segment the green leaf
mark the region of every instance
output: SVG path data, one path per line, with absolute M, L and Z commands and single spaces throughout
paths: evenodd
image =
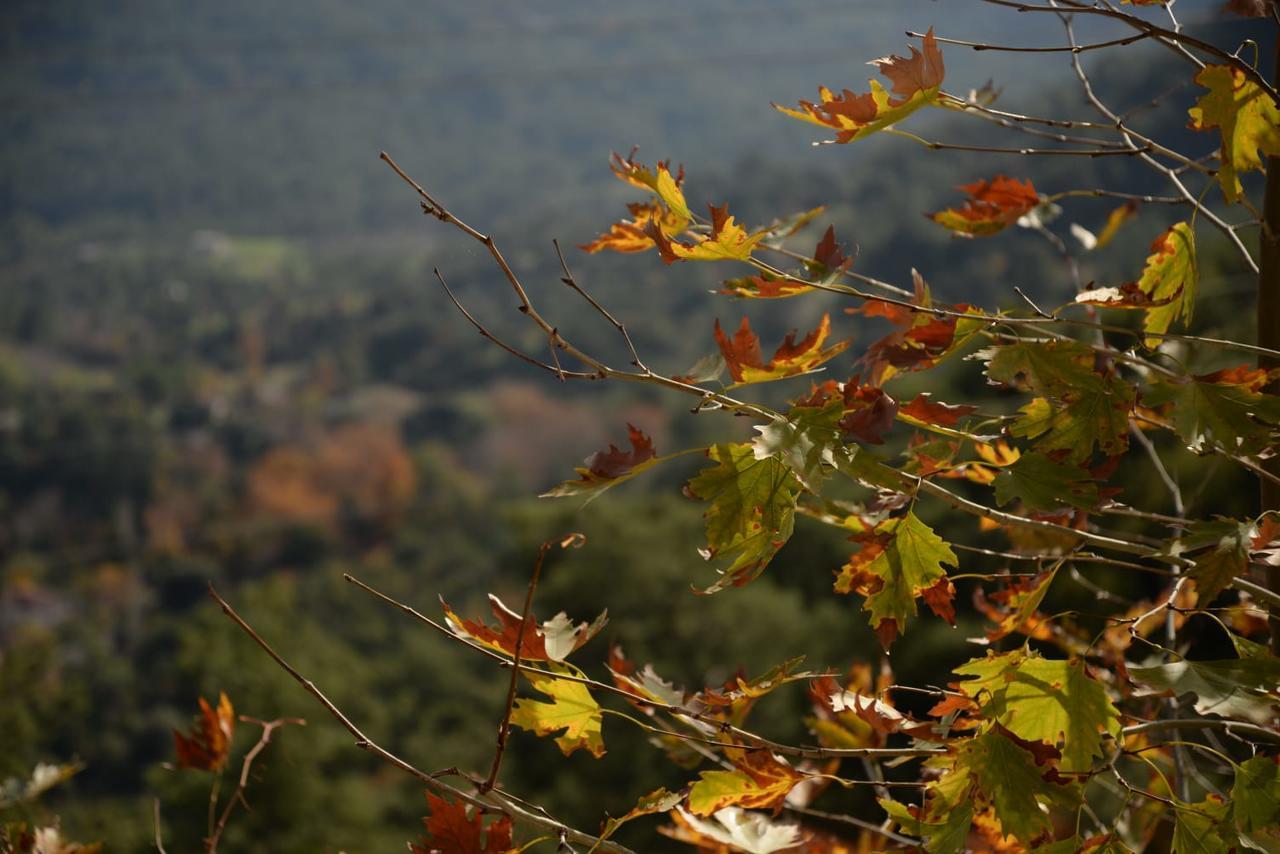
M 967 800 L 945 811 L 941 821 L 924 821 L 916 816 L 903 805 L 888 799 L 882 799 L 878 802 L 890 817 L 908 834 L 926 839 L 925 850 L 931 854 L 958 854 L 964 850 L 973 819 L 973 804 Z
M 835 465 L 834 448 L 841 445 L 838 425 L 844 413 L 843 399 L 838 398 L 821 407 L 793 407 L 787 415 L 755 428 L 760 435 L 752 442 L 756 459 L 776 457 L 788 466 L 802 486 L 816 494 L 827 475 L 826 469 Z
M 1222 142 L 1218 178 L 1227 202 L 1236 202 L 1243 190 L 1238 173 L 1263 169 L 1262 154 L 1280 156 L 1280 112 L 1274 99 L 1240 70 L 1227 65 L 1207 65 L 1195 76 L 1195 81 L 1210 90 L 1189 111 L 1191 127 L 1197 131 L 1220 127 Z
M 908 618 L 916 614 L 915 600 L 924 591 L 947 577 L 943 564 L 958 567 L 958 559 L 948 544 L 910 511 L 906 517 L 885 523 L 893 535 L 883 550 L 866 566 L 866 571 L 880 579 L 884 586 L 866 597 L 863 609 L 871 612 L 870 622 L 882 639 L 895 637 L 905 629 Z
M 1221 854 L 1232 849 L 1237 841 L 1237 834 L 1227 821 L 1228 805 L 1214 795 L 1201 802 L 1192 804 L 1179 802 L 1175 810 L 1175 824 L 1172 842 L 1172 854 Z
M 1238 768 L 1232 790 L 1232 810 L 1235 824 L 1246 832 L 1277 827 L 1280 823 L 1280 766 L 1274 757 L 1258 755 L 1241 764 Z
M 689 493 L 711 503 L 704 516 L 708 546 L 706 558 L 733 557 L 720 580 L 702 592 L 710 593 L 747 583 L 759 575 L 793 532 L 796 498 L 801 485 L 789 468 L 776 457 L 756 458 L 753 444 L 717 444 L 706 453 L 716 464 L 703 470 L 687 484 Z
M 971 358 L 987 362 L 986 374 L 993 383 L 1028 389 L 1038 395 L 1060 399 L 1068 397 L 1083 388 L 1100 388 L 1103 377 L 1094 370 L 1095 354 L 1090 348 L 1078 342 L 1065 340 L 1022 339 L 1016 342 L 988 348 L 977 352 Z
M 1074 463 L 1082 462 L 1091 457 L 1095 443 L 1101 452 L 1109 456 L 1121 454 L 1127 449 L 1129 416 L 1135 403 L 1135 394 L 1132 388 L 1117 380 L 1101 388 L 1083 387 L 1078 394 L 1063 404 L 1055 405 L 1044 398 L 1037 398 L 1020 409 L 1021 416 L 1010 428 L 1010 435 L 1034 439 L 1036 448 L 1044 452 L 1065 451 L 1067 461 Z
M 1216 446 L 1237 454 L 1252 455 L 1273 446 L 1280 421 L 1280 398 L 1255 391 L 1247 383 L 1215 382 L 1200 377 L 1187 380 L 1154 382 L 1143 397 L 1144 404 L 1152 408 L 1172 404 L 1171 420 L 1174 430 L 1195 452 L 1204 452 Z
M 1270 721 L 1280 700 L 1275 693 L 1280 682 L 1280 659 L 1267 658 L 1202 661 L 1182 661 L 1146 667 L 1128 666 L 1128 674 L 1133 681 L 1155 693 L 1169 692 L 1178 697 L 1190 693 L 1196 695 L 1195 710 L 1201 714 L 1212 714 L 1265 724 Z
M 1057 462 L 1042 453 L 1028 453 L 998 472 L 993 485 L 997 502 L 1002 506 L 1018 498 L 1027 509 L 1035 511 L 1055 510 L 1068 505 L 1087 511 L 1098 503 L 1097 484 L 1091 480 L 1088 472 L 1081 467 Z
M 1184 324 L 1191 320 L 1198 287 L 1198 271 L 1193 229 L 1190 224 L 1183 222 L 1174 225 L 1154 242 L 1143 272 L 1137 283 L 1138 289 L 1159 304 L 1146 310 L 1143 322 L 1144 332 L 1166 333 L 1174 320 L 1181 318 Z M 1164 339 L 1158 336 L 1151 336 L 1144 341 L 1149 348 L 1158 347 Z
M 1051 790 L 1064 788 L 1045 780 L 1043 776 L 1049 769 L 1038 766 L 1033 755 L 1000 733 L 997 727 L 990 727 L 983 733 L 961 743 L 956 749 L 955 764 L 949 773 L 963 775 L 971 781 L 978 795 L 992 805 L 1003 830 L 1025 843 L 1054 828 L 1049 815 L 1041 809 L 1041 802 L 1049 802 L 1060 797 L 1059 793 Z
M 1117 736 L 1120 731 L 1119 715 L 1102 683 L 1088 675 L 1082 660 L 1049 660 L 1031 652 L 1017 651 L 973 660 L 956 669 L 956 675 L 974 677 L 956 686 L 978 704 L 984 717 L 996 721 L 1020 738 L 1060 746 L 1062 757 L 1060 768 L 1065 772 L 1084 772 L 1090 770 L 1094 759 L 1101 756 L 1103 735 Z
M 606 750 L 602 738 L 602 711 L 583 683 L 526 673 L 526 677 L 535 689 L 553 699 L 550 703 L 524 698 L 516 699 L 510 719 L 512 724 L 544 736 L 563 731 L 556 741 L 563 753 L 568 755 L 579 749 L 585 749 L 598 759 Z
M 1177 554 L 1191 553 L 1196 565 L 1189 573 L 1195 579 L 1202 603 L 1207 604 L 1236 579 L 1248 572 L 1250 543 L 1257 530 L 1253 523 L 1218 517 L 1213 520 L 1198 521 L 1189 526 L 1175 545 Z

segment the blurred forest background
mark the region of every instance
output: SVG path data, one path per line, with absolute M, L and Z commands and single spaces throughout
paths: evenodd
M 341 581 L 348 571 L 434 615 L 440 593 L 463 613 L 480 614 L 487 591 L 518 601 L 540 540 L 580 529 L 589 545 L 550 564 L 537 611 L 587 619 L 607 607 L 613 621 L 581 661 L 604 660 L 607 640 L 681 684 L 705 685 L 803 653 L 815 669 L 881 658 L 856 597 L 838 599 L 829 588 L 848 551 L 838 537 L 805 527 L 759 582 L 704 599 L 688 593 L 711 572 L 698 556 L 701 509 L 678 495 L 692 459 L 586 506 L 532 498 L 637 423 L 665 454 L 745 427 L 642 388 L 560 384 L 485 344 L 448 304 L 430 274 L 438 265 L 471 308 L 514 342 L 541 347 L 481 248 L 420 214 L 416 197 L 377 159 L 383 148 L 463 218 L 496 237 L 547 313 L 587 349 L 625 361 L 612 331 L 560 284 L 550 240 L 582 245 L 620 216 L 632 194 L 607 171 L 610 150 L 686 164 L 690 202 L 725 201 L 749 224 L 828 204 L 810 245 L 829 221 L 858 251 L 857 270 L 903 283 L 916 266 L 945 301 L 1012 304 L 1015 284 L 1052 306 L 1071 298 L 1072 281 L 1054 246 L 1025 229 L 981 242 L 957 241 L 920 215 L 957 201 L 955 185 L 1004 171 L 1048 192 L 1102 186 L 1134 192 L 1167 191 L 1129 158 L 1019 160 L 926 150 L 884 135 L 850 147 L 809 145 L 818 136 L 768 107 L 814 96 L 818 84 L 864 89 L 870 59 L 903 49 L 906 29 L 1013 44 L 1061 44 L 1057 21 L 963 2 L 708 0 L 699 3 L 437 2 L 7 2 L 0 6 L 0 746 L 0 779 L 27 776 L 37 762 L 83 761 L 86 769 L 39 804 L 35 818 L 58 814 L 68 836 L 128 852 L 150 847 L 152 797 L 160 795 L 169 851 L 195 850 L 204 828 L 208 777 L 170 769 L 173 727 L 187 725 L 198 696 L 227 691 L 241 713 L 306 716 L 312 725 L 278 733 L 223 846 L 226 851 L 400 851 L 425 810 L 420 788 L 367 755 L 208 602 L 208 581 L 375 738 L 425 768 L 488 765 L 507 676 Z M 678 373 L 714 349 L 712 323 L 749 313 L 766 343 L 831 309 L 839 335 L 866 344 L 880 332 L 818 300 L 747 305 L 708 295 L 722 268 L 664 267 L 655 256 L 585 256 L 569 254 L 579 279 L 630 327 L 642 354 L 658 369 Z M 518 732 L 503 770 L 507 785 L 586 829 L 679 774 L 637 734 L 610 720 L 605 758 L 561 757 L 553 744 Z M 1089 57 L 1104 96 L 1128 110 L 1169 95 L 1135 124 L 1199 156 L 1213 146 L 1184 132 L 1191 76 L 1159 47 L 1139 46 Z M 1007 108 L 1086 118 L 1066 56 L 1010 56 L 946 48 L 948 90 L 961 95 L 992 78 Z M 1251 280 L 1203 229 L 1203 292 L 1196 312 L 1203 334 L 1249 339 Z M 1148 205 L 1111 247 L 1082 257 L 1084 280 L 1129 280 L 1171 212 Z M 956 630 L 930 618 L 894 649 L 894 670 L 915 684 L 944 681 L 943 632 L 979 633 L 965 614 Z M 1241 476 L 1203 464 L 1193 501 L 1223 513 L 1248 513 L 1254 489 Z M 1252 32 L 1247 22 L 1219 19 L 1220 2 L 1183 2 L 1177 7 L 1191 31 L 1232 49 Z M 799 689 L 769 697 L 759 729 L 797 740 L 804 699 Z M 910 129 L 949 141 L 993 140 L 991 125 L 918 115 Z M 976 365 L 958 360 L 940 397 L 975 402 L 986 394 Z M 1074 201 L 1052 229 L 1099 228 L 1115 200 Z M 1135 471 L 1127 500 L 1159 509 L 1161 491 Z M 938 529 L 973 536 L 969 519 L 937 517 Z M 1082 38 L 1113 34 L 1091 22 Z

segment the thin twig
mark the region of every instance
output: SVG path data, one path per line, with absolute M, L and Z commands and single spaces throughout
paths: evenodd
M 563 835 L 568 840 L 584 845 L 591 845 L 599 842 L 598 837 L 576 830 L 546 815 L 545 810 L 533 812 L 519 805 L 516 798 L 496 788 L 487 793 L 485 798 L 475 796 L 442 781 L 436 776 L 423 771 L 372 741 L 310 680 L 306 678 L 276 652 L 210 585 L 209 592 L 211 597 L 228 617 L 235 623 L 284 670 L 321 704 L 356 740 L 356 746 L 367 751 L 416 778 L 429 790 L 438 795 L 451 797 L 481 809 L 499 809 L 527 822 Z M 613 842 L 601 843 L 600 849 L 618 854 L 633 854 L 630 849 Z
M 239 719 L 243 722 L 257 724 L 263 729 L 258 741 L 244 756 L 237 788 L 227 802 L 210 836 L 206 841 L 206 853 L 213 854 L 217 848 L 230 816 L 237 804 L 244 803 L 244 793 L 248 785 L 251 768 L 258 755 L 266 748 L 275 729 L 290 724 L 305 726 L 307 722 L 300 718 L 284 718 L 271 721 L 263 721 L 242 715 Z
M 1139 33 L 1134 35 L 1098 43 L 1080 46 L 1047 46 L 1043 47 L 1000 45 L 962 40 L 935 36 L 935 40 L 940 43 L 970 48 L 976 51 L 993 51 L 1027 53 L 1045 53 L 1066 52 L 1079 53 L 1106 48 L 1131 44 L 1150 37 L 1150 33 Z M 907 30 L 906 35 L 913 38 L 923 38 L 925 34 Z

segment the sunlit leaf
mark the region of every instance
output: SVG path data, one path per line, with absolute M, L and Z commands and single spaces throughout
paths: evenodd
M 746 811 L 736 807 L 726 807 L 715 812 L 710 820 L 701 818 L 681 808 L 671 814 L 677 825 L 661 830 L 665 835 L 705 852 L 733 851 L 748 854 L 770 854 L 781 851 L 796 851 L 805 838 L 799 824 L 776 822 L 763 813 Z
M 774 105 L 775 109 L 791 117 L 837 131 L 835 142 L 847 143 L 864 137 L 897 123 L 920 108 L 932 103 L 937 99 L 945 73 L 943 58 L 931 28 L 922 40 L 922 51 L 911 46 L 911 57 L 891 56 L 873 62 L 892 84 L 891 91 L 885 89 L 878 81 L 870 80 L 870 93 L 856 94 L 847 89 L 837 96 L 825 87 L 820 87 L 818 104 L 800 100 L 798 110 Z
M 200 714 L 188 734 L 184 735 L 177 730 L 173 731 L 178 767 L 218 772 L 222 770 L 228 758 L 236 720 L 232 704 L 225 693 L 221 693 L 216 708 L 211 706 L 203 697 L 199 698 Z
M 750 809 L 779 809 L 787 794 L 807 777 L 765 750 L 740 751 L 728 749 L 729 756 L 735 767 L 732 771 L 720 770 L 704 771 L 689 792 L 688 805 L 690 812 L 699 816 L 710 815 L 725 807 L 734 806 Z
M 960 236 L 969 237 L 991 236 L 1007 228 L 1040 203 L 1040 198 L 1029 180 L 1021 181 L 1000 175 L 988 181 L 984 179 L 958 187 L 969 196 L 961 207 L 948 209 L 928 215 L 930 219 Z
M 715 327 L 715 336 L 735 384 L 740 385 L 777 380 L 812 371 L 841 353 L 848 347 L 850 342 L 842 341 L 824 349 L 823 345 L 830 334 L 830 317 L 824 313 L 820 326 L 797 343 L 794 331 L 789 333 L 770 359 L 766 362 L 761 353 L 759 337 L 751 330 L 748 319 L 744 317 L 738 329 L 732 337 L 726 336 L 717 319 Z
M 1239 177 L 1240 173 L 1264 168 L 1263 157 L 1280 155 L 1280 112 L 1274 99 L 1239 69 L 1226 65 L 1207 65 L 1196 74 L 1195 81 L 1208 90 L 1189 111 L 1191 128 L 1198 130 L 1220 129 L 1222 143 L 1218 179 L 1228 203 L 1240 199 L 1243 190 Z
M 562 612 L 541 624 L 531 615 L 520 644 L 522 659 L 528 661 L 562 661 L 570 654 L 580 648 L 603 629 L 607 622 L 607 612 L 603 612 L 591 623 L 574 624 L 566 614 Z M 498 627 L 492 627 L 482 622 L 462 618 L 441 598 L 448 627 L 457 635 L 509 656 L 513 657 L 520 632 L 521 615 L 507 607 L 495 595 L 488 595 L 490 607 L 498 622 Z
M 625 452 L 611 443 L 607 451 L 598 451 L 586 459 L 583 467 L 574 468 L 580 478 L 567 481 L 544 493 L 540 497 L 564 497 L 584 495 L 593 497 L 611 487 L 630 479 L 666 459 L 657 457 L 651 440 L 644 432 L 632 425 L 627 424 L 631 449 Z
M 585 685 L 578 682 L 530 673 L 525 673 L 534 689 L 552 698 L 551 703 L 519 697 L 513 706 L 510 720 L 512 724 L 542 735 L 561 733 L 555 740 L 564 754 L 568 755 L 579 749 L 584 749 L 598 758 L 604 755 L 605 747 L 602 737 L 602 710 Z

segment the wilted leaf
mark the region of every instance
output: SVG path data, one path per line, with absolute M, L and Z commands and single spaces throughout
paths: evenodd
M 961 208 L 953 208 L 927 215 L 930 219 L 961 236 L 968 237 L 990 236 L 999 233 L 1016 222 L 1040 203 L 1040 198 L 1029 180 L 1021 181 L 1000 174 L 989 181 L 985 179 L 958 187 L 969 196 Z
M 745 811 L 736 807 L 726 807 L 715 812 L 710 820 L 702 819 L 681 808 L 671 814 L 677 824 L 673 827 L 660 829 L 665 835 L 705 852 L 739 851 L 748 854 L 772 854 L 779 851 L 792 850 L 803 841 L 800 825 L 775 822 L 763 813 Z
M 539 625 L 531 613 L 521 644 L 521 659 L 527 661 L 562 661 L 570 654 L 584 645 L 600 631 L 607 622 L 607 612 L 602 612 L 591 624 L 581 623 L 574 625 L 567 615 L 562 612 Z M 513 656 L 520 631 L 521 615 L 506 606 L 493 594 L 488 597 L 491 609 L 498 621 L 496 629 L 482 622 L 463 619 L 441 598 L 441 602 L 449 628 L 457 635 L 509 656 Z
M 233 705 L 225 693 L 220 693 L 219 701 L 215 710 L 203 697 L 199 697 L 200 715 L 187 736 L 173 730 L 178 766 L 184 768 L 192 768 L 217 772 L 225 766 L 229 754 L 235 723 Z
M 773 105 L 776 109 L 791 117 L 835 130 L 837 143 L 848 143 L 890 126 L 937 99 L 945 72 L 943 58 L 931 28 L 922 40 L 922 52 L 911 46 L 911 57 L 892 56 L 873 61 L 883 75 L 892 82 L 891 93 L 875 80 L 870 80 L 870 93 L 856 94 L 847 89 L 837 96 L 824 86 L 819 89 L 820 100 L 818 105 L 801 99 L 798 110 Z
M 1218 179 L 1228 203 L 1240 199 L 1243 190 L 1239 177 L 1239 173 L 1264 169 L 1263 156 L 1280 156 L 1280 112 L 1274 99 L 1240 70 L 1228 65 L 1207 65 L 1196 74 L 1195 81 L 1209 90 L 1189 111 L 1191 128 L 1197 130 L 1220 129 L 1222 143 Z
M 619 818 L 609 818 L 606 823 L 601 835 L 602 839 L 608 838 L 616 831 L 619 826 L 639 817 L 672 811 L 687 797 L 685 792 L 671 792 L 664 788 L 659 788 L 640 797 L 635 807 L 630 810 Z
M 597 758 L 604 756 L 605 748 L 602 738 L 602 713 L 600 707 L 591 695 L 586 686 L 579 682 L 534 674 L 526 673 L 527 678 L 535 689 L 552 698 L 550 703 L 524 698 L 518 698 L 513 706 L 510 723 L 544 736 L 562 731 L 555 741 L 564 754 L 568 755 L 579 749 L 585 749 Z
M 715 336 L 735 384 L 742 385 L 777 380 L 814 370 L 846 349 L 850 342 L 845 340 L 823 350 L 823 345 L 830 333 L 830 316 L 824 313 L 820 326 L 800 341 L 796 343 L 794 331 L 788 334 L 771 359 L 765 362 L 761 353 L 759 337 L 750 329 L 749 320 L 744 316 L 737 332 L 731 338 L 725 334 L 717 319 L 715 326 Z
M 732 561 L 719 581 L 703 592 L 712 593 L 731 585 L 742 585 L 757 577 L 793 532 L 796 500 L 800 485 L 790 468 L 775 457 L 756 459 L 752 444 L 718 444 L 708 450 L 708 457 L 716 464 L 703 470 L 688 483 L 688 490 L 696 497 L 711 503 L 704 516 L 708 546 L 707 557 L 731 557 Z
M 469 817 L 464 802 L 451 802 L 428 792 L 426 796 L 430 815 L 423 819 L 427 835 L 417 842 L 409 842 L 410 854 L 507 854 L 516 850 L 512 843 L 512 823 L 510 817 L 504 815 L 490 824 L 486 832 L 483 826 L 483 813 L 476 811 Z

